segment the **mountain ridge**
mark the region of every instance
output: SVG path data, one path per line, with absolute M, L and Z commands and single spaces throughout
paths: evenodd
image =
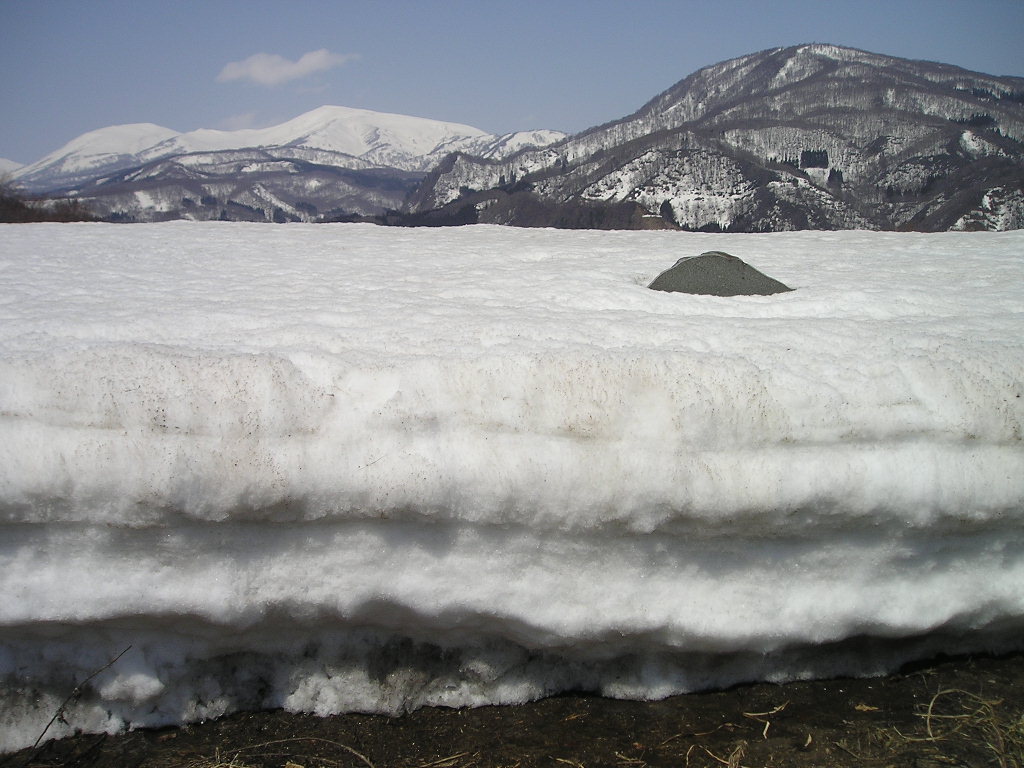
M 408 170 L 424 170 L 433 156 L 466 149 L 477 151 L 488 144 L 517 135 L 496 136 L 468 125 L 325 104 L 282 123 L 265 128 L 228 131 L 204 128 L 183 132 L 148 123 L 109 126 L 84 133 L 33 163 L 21 167 L 15 175 L 19 183 L 32 191 L 54 188 L 66 180 L 75 184 L 84 173 L 107 172 L 176 155 L 279 146 L 299 146 L 350 155 L 377 164 Z M 528 132 L 538 137 L 545 132 L 534 131 Z
M 21 168 L 23 164 L 6 158 L 0 157 L 0 175 L 11 174 Z
M 1020 228 L 1024 220 L 1024 78 L 990 76 L 943 64 L 906 60 L 828 44 L 807 44 L 765 50 L 702 68 L 654 97 L 632 114 L 535 150 L 527 150 L 494 162 L 461 155 L 436 167 L 410 201 L 411 213 L 438 217 L 473 206 L 479 222 L 550 226 L 553 220 L 592 220 L 601 206 L 617 206 L 618 213 L 606 217 L 610 226 L 623 226 L 634 220 L 660 216 L 671 226 L 708 231 L 774 231 L 778 229 L 877 229 Z M 536 222 L 521 212 L 547 210 Z
M 631 114 L 569 136 L 555 131 L 526 131 L 497 137 L 469 126 L 327 105 L 272 127 L 229 132 L 202 129 L 182 134 L 149 123 L 114 127 L 84 134 L 42 160 L 14 171 L 13 180 L 27 191 L 68 194 L 110 219 L 144 221 L 172 218 L 295 221 L 377 220 L 396 224 L 494 223 L 527 226 L 619 228 L 677 228 L 706 231 L 773 231 L 791 229 L 1008 229 L 1024 227 L 1024 78 L 986 75 L 943 63 L 908 60 L 822 42 L 768 49 L 701 68 L 653 97 Z
M 339 106 L 325 105 L 269 128 L 228 131 L 203 129 L 182 133 L 149 123 L 112 126 L 83 134 L 43 158 L 10 174 L 15 184 L 28 193 L 68 195 L 82 201 L 105 218 L 124 221 L 151 221 L 171 218 L 312 221 L 375 215 L 400 207 L 427 170 L 453 151 L 466 151 L 482 156 L 502 156 L 527 146 L 556 140 L 565 134 L 541 130 L 495 135 L 467 125 Z

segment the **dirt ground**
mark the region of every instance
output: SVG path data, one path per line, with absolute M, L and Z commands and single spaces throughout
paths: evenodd
M 232 768 L 492 768 L 719 768 L 782 766 L 797 768 L 834 768 L 844 766 L 891 768 L 985 767 L 1024 768 L 1024 653 L 995 658 L 960 658 L 918 665 L 886 678 L 747 685 L 724 691 L 678 696 L 658 702 L 621 701 L 583 695 L 564 695 L 525 705 L 471 709 L 425 709 L 400 717 L 345 715 L 323 718 L 280 711 L 243 713 L 188 727 L 133 731 L 119 736 L 84 735 L 45 743 L 39 748 L 0 757 L 0 768 L 88 767 L 93 768 Z

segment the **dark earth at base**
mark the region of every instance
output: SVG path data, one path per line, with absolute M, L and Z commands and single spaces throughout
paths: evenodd
M 608 768 L 732 768 L 772 766 L 831 768 L 846 766 L 932 768 L 943 766 L 1022 768 L 1024 764 L 1024 653 L 998 657 L 959 658 L 917 665 L 885 678 L 746 685 L 724 691 L 678 696 L 658 702 L 620 701 L 585 695 L 563 695 L 524 705 L 456 710 L 430 707 L 399 717 L 344 715 L 322 718 L 279 711 L 244 713 L 186 727 L 135 731 L 117 736 L 85 735 L 47 742 L 39 748 L 0 757 L 0 768 L 52 767 L 113 768 L 188 766 L 192 768 L 318 768 L 337 765 L 347 768 L 487 768 L 494 767 Z

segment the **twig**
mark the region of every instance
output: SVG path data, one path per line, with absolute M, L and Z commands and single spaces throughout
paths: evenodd
M 72 700 L 81 695 L 83 686 L 84 686 L 101 673 L 115 664 L 133 646 L 129 645 L 113 658 L 101 667 L 95 670 L 79 683 L 75 687 L 72 691 L 61 704 L 54 715 L 40 734 L 33 745 L 33 750 L 37 749 L 40 743 L 50 728 L 58 719 L 63 720 L 63 715 L 67 706 Z M 31 762 L 37 756 L 35 750 L 30 757 L 28 762 Z
M 788 699 L 786 702 L 766 712 L 758 712 L 754 713 L 742 712 L 741 714 L 746 717 L 753 719 L 758 719 L 775 714 L 785 709 L 789 703 Z
M 866 759 L 865 757 L 854 752 L 850 749 L 839 742 L 832 742 L 834 746 L 846 752 L 858 760 L 862 761 Z
M 715 760 L 720 763 L 727 766 L 727 768 L 746 768 L 740 764 L 740 760 L 745 754 L 745 749 L 742 743 L 730 754 L 729 759 L 724 759 L 719 757 L 705 747 L 702 747 L 707 754 Z
M 376 766 L 364 755 L 352 748 L 339 742 L 315 737 L 296 737 L 271 741 L 242 748 L 243 749 L 239 751 L 259 749 L 268 746 L 287 743 L 302 742 L 314 742 L 327 744 L 341 749 L 348 752 L 359 759 L 369 768 L 376 768 Z
M 617 759 L 618 758 L 621 763 L 632 765 L 646 765 L 646 763 L 643 759 L 629 757 L 617 751 L 613 753 Z
M 735 724 L 730 722 L 725 722 L 708 731 L 700 732 L 680 732 L 670 737 L 658 746 L 662 746 L 675 739 L 681 737 L 689 738 L 706 736 L 714 733 L 724 728 L 729 729 L 733 729 L 739 727 Z
M 454 761 L 469 754 L 470 753 L 464 751 L 464 752 L 455 754 L 448 757 L 443 758 L 427 763 L 422 764 L 417 768 L 431 768 L 435 766 L 440 766 Z
M 743 716 L 764 724 L 762 735 L 763 739 L 767 739 L 771 723 L 768 717 L 784 710 L 789 705 L 788 699 L 786 702 L 768 711 L 755 713 L 741 712 Z
M 934 712 L 934 708 L 937 701 L 941 696 L 956 693 L 964 694 L 984 703 L 981 699 L 959 689 L 944 689 L 936 693 L 931 699 L 924 713 L 918 713 L 918 716 L 925 719 L 927 737 L 913 737 L 905 735 L 894 727 L 894 731 L 905 740 L 915 742 L 935 742 L 956 734 L 963 728 L 964 723 L 960 723 L 946 734 L 935 734 L 932 727 L 933 720 L 971 720 L 985 707 L 981 707 L 973 713 L 956 715 L 939 715 Z
M 706 753 L 716 761 L 724 765 L 729 765 L 729 761 L 725 759 L 719 757 L 705 747 L 702 747 Z

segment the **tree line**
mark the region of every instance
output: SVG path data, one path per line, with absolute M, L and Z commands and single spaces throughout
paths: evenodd
M 26 197 L 10 185 L 0 181 L 0 223 L 63 222 L 86 221 L 98 221 L 96 217 L 92 215 L 87 206 L 79 200 L 71 199 L 47 200 L 33 200 Z

